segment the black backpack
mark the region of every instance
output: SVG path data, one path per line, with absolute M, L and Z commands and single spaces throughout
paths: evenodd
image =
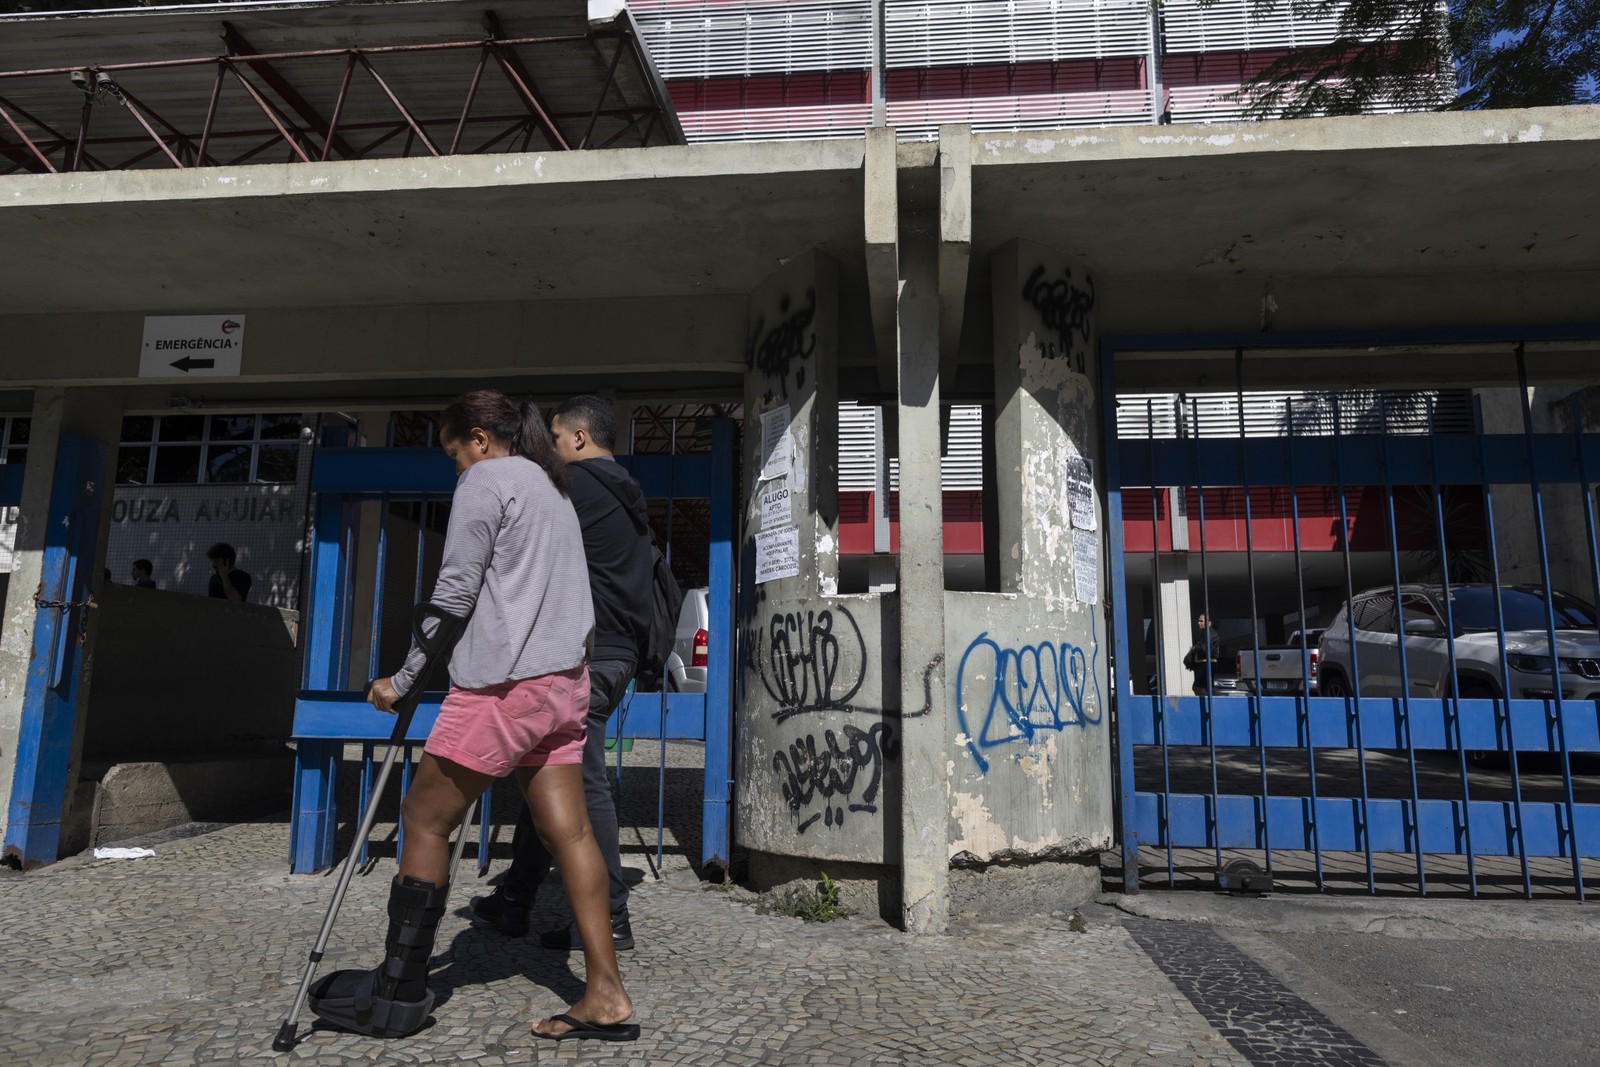
M 684 595 L 652 533 L 651 548 L 653 564 L 652 594 L 651 598 L 652 616 L 644 644 L 641 648 L 635 686 L 636 691 L 657 691 L 664 688 L 663 669 L 673 649 L 678 619 L 683 603 Z

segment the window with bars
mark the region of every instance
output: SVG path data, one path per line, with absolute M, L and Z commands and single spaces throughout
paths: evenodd
M 25 462 L 31 427 L 31 418 L 24 416 L 0 417 L 0 463 L 11 463 L 20 464 Z
M 123 417 L 115 481 L 120 485 L 294 483 L 297 479 L 302 417 L 297 414 L 243 414 L 209 415 L 187 414 L 177 415 Z

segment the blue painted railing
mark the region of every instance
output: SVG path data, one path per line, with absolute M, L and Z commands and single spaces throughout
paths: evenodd
M 388 505 L 395 502 L 446 503 L 457 479 L 451 461 L 433 450 L 325 448 L 318 453 L 313 474 L 314 526 L 303 688 L 296 702 L 293 731 L 297 755 L 293 793 L 290 850 L 291 869 L 299 874 L 331 867 L 338 824 L 337 774 L 347 744 L 362 745 L 359 803 L 370 800 L 374 746 L 388 741 L 394 719 L 368 705 L 360 692 L 350 688 L 356 510 L 364 500 L 382 503 L 376 550 L 379 570 L 407 546 L 392 545 L 387 523 Z M 733 502 L 736 427 L 721 418 L 712 425 L 712 453 L 673 457 L 652 455 L 616 457 L 636 476 L 649 499 L 710 498 L 709 600 L 711 643 L 706 694 L 636 694 L 610 719 L 608 737 L 704 741 L 705 751 L 701 863 L 726 866 L 730 854 L 732 641 L 735 513 Z M 401 795 L 409 784 L 414 744 L 420 750 L 438 713 L 442 693 L 425 696 L 412 722 L 401 768 Z M 375 582 L 371 614 L 374 621 L 365 676 L 378 676 L 379 621 L 383 612 L 383 582 Z M 422 596 L 424 524 L 419 522 L 414 600 Z M 491 815 L 486 795 L 479 809 L 480 841 L 488 841 Z M 480 849 L 480 871 L 488 856 Z M 358 842 L 364 857 L 369 842 Z
M 1246 597 L 1231 589 L 1227 616 L 1262 618 L 1249 490 L 1288 489 L 1300 620 L 1307 616 L 1300 491 L 1307 486 L 1336 489 L 1340 529 L 1350 530 L 1346 491 L 1381 487 L 1386 566 L 1379 590 L 1392 587 L 1399 604 L 1404 578 L 1394 496 L 1404 486 L 1433 507 L 1425 523 L 1438 557 L 1432 584 L 1443 589 L 1443 633 L 1455 632 L 1450 592 L 1465 582 L 1451 557 L 1445 489 L 1470 489 L 1481 503 L 1487 568 L 1501 635 L 1506 631 L 1496 519 L 1501 490 L 1514 485 L 1527 495 L 1538 581 L 1546 618 L 1534 629 L 1549 647 L 1557 634 L 1544 503 L 1555 485 L 1581 502 L 1582 528 L 1567 531 L 1593 580 L 1572 592 L 1600 599 L 1600 544 L 1592 478 L 1600 469 L 1600 434 L 1586 433 L 1580 397 L 1571 396 L 1567 433 L 1535 432 L 1525 341 L 1600 339 L 1600 324 L 1508 328 L 1118 337 L 1103 341 L 1100 365 L 1108 529 L 1124 531 L 1124 494 L 1149 497 L 1151 542 L 1161 549 L 1160 522 L 1196 524 L 1199 588 L 1190 613 L 1212 615 L 1218 552 L 1207 552 L 1206 494 L 1197 492 L 1198 512 L 1157 521 L 1169 491 L 1240 488 L 1243 511 L 1222 521 L 1242 524 Z M 1115 640 L 1118 800 L 1124 889 L 1141 887 L 1141 847 L 1164 849 L 1167 884 L 1174 882 L 1175 848 L 1210 849 L 1220 869 L 1223 848 L 1255 851 L 1272 871 L 1275 850 L 1310 853 L 1318 888 L 1325 886 L 1324 853 L 1344 850 L 1362 855 L 1368 891 L 1377 891 L 1375 855 L 1401 853 L 1413 858 L 1417 890 L 1427 893 L 1430 855 L 1465 856 L 1468 891 L 1478 894 L 1477 857 L 1516 857 L 1525 896 L 1533 894 L 1531 856 L 1566 860 L 1575 896 L 1587 895 L 1583 858 L 1600 855 L 1600 807 L 1575 790 L 1574 760 L 1600 753 L 1600 703 L 1574 698 L 1553 661 L 1546 699 L 1489 698 L 1463 685 L 1464 696 L 1426 697 L 1410 670 L 1404 636 L 1394 642 L 1397 696 L 1363 695 L 1356 625 L 1348 620 L 1352 695 L 1270 697 L 1253 694 L 1176 695 L 1189 679 L 1160 679 L 1157 693 L 1136 693 L 1130 630 L 1146 624 L 1154 635 L 1158 677 L 1164 674 L 1160 591 L 1152 591 L 1153 618 L 1129 617 L 1138 590 L 1130 588 L 1122 537 L 1108 539 Z M 1244 424 L 1247 352 L 1261 345 L 1282 349 L 1502 343 L 1506 357 L 1502 386 L 1520 399 L 1523 433 L 1494 435 L 1476 434 L 1342 435 L 1336 399 L 1332 433 L 1247 437 Z M 1115 378 L 1118 352 L 1206 352 L 1235 351 L 1233 391 L 1241 422 L 1235 435 L 1157 440 L 1152 416 L 1143 436 L 1119 440 Z M 1527 790 L 1516 753 L 1543 753 L 1560 768 L 1557 784 Z M 1343 571 L 1339 599 L 1346 603 L 1372 581 L 1354 582 L 1348 534 L 1333 549 Z M 1488 783 L 1468 770 L 1468 754 L 1501 753 L 1507 769 Z M 1398 774 L 1379 791 L 1368 754 L 1382 749 L 1395 753 Z M 1325 772 L 1335 754 L 1357 771 L 1332 788 Z M 1418 757 L 1443 756 L 1424 791 Z M 1289 793 L 1274 790 L 1287 756 L 1293 768 Z M 1498 678 L 1508 678 L 1506 640 L 1499 640 Z M 1450 679 L 1458 677 L 1455 641 L 1448 641 Z M 1301 652 L 1300 676 L 1313 678 L 1308 647 Z M 1182 789 L 1174 782 L 1182 766 L 1192 773 Z M 1260 663 L 1260 641 L 1253 636 L 1249 650 Z M 1388 408 L 1377 416 L 1387 431 Z

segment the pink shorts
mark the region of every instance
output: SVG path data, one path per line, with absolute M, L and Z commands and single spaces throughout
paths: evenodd
M 570 670 L 477 689 L 450 688 L 423 751 L 485 774 L 503 778 L 519 767 L 580 764 L 583 757 L 589 696 L 588 666 L 582 665 Z

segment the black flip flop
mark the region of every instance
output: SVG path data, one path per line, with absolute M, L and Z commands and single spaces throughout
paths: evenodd
M 547 1020 L 565 1023 L 571 1029 L 558 1034 L 548 1034 L 537 1031 L 531 1031 L 535 1037 L 551 1040 L 586 1039 L 609 1041 L 634 1041 L 639 1037 L 640 1027 L 636 1024 L 625 1024 L 607 1025 L 584 1022 L 566 1014 L 555 1014 Z

